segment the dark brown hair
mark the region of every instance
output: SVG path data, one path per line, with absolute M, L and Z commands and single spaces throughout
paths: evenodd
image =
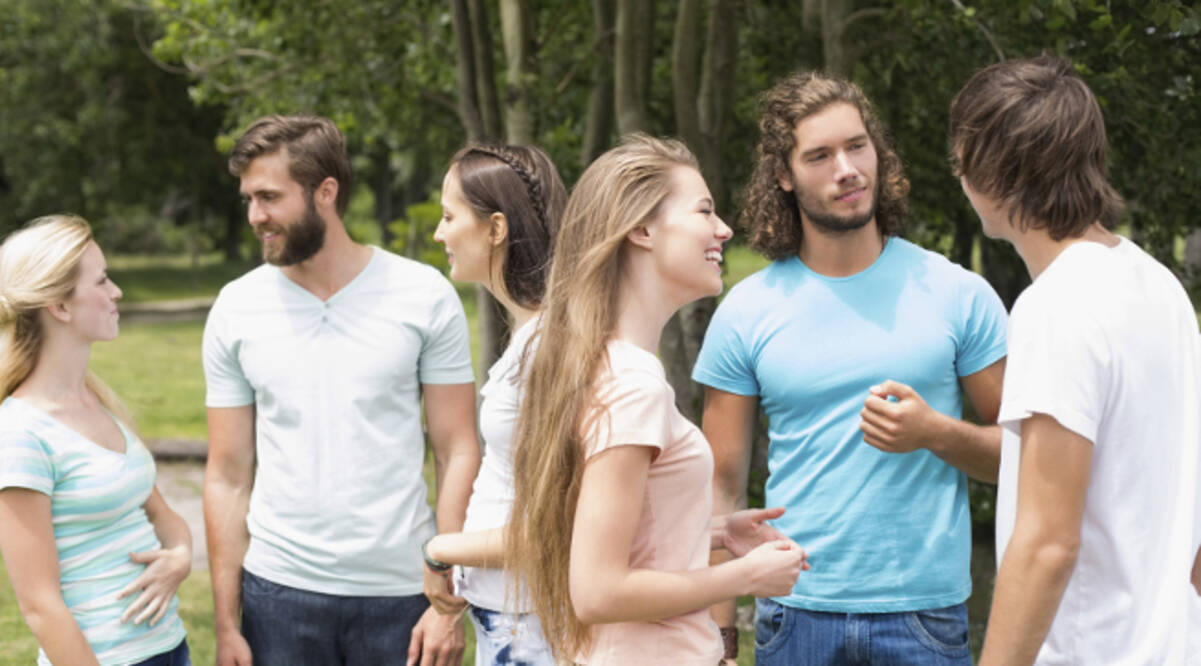
M 306 194 L 311 195 L 326 178 L 333 177 L 338 183 L 336 209 L 339 216 L 344 215 L 350 199 L 353 176 L 343 136 L 331 120 L 320 116 L 305 115 L 289 116 L 271 115 L 260 118 L 250 125 L 237 141 L 229 159 L 228 166 L 230 173 L 239 178 L 254 159 L 285 149 L 289 158 L 289 172 L 292 178 L 303 187 Z
M 904 174 L 900 158 L 889 143 L 884 129 L 862 90 L 855 83 L 817 72 L 800 72 L 785 79 L 763 94 L 759 99 L 762 115 L 760 125 L 761 137 L 756 149 L 757 163 L 745 196 L 745 204 L 740 222 L 750 233 L 749 243 L 753 249 L 773 260 L 795 255 L 799 251 L 802 240 L 801 218 L 795 193 L 780 188 L 780 176 L 791 177 L 789 158 L 796 145 L 794 130 L 801 121 L 835 103 L 848 103 L 858 110 L 878 157 L 875 220 L 882 235 L 891 236 L 899 234 L 906 220 L 909 183 Z
M 556 231 L 567 200 L 567 193 L 557 170 L 548 155 L 539 148 L 503 145 L 484 144 L 465 147 L 452 157 L 451 166 L 456 168 L 464 198 L 481 221 L 498 212 L 503 213 L 509 226 L 501 272 L 504 289 L 518 305 L 528 308 L 538 307 L 544 295 Z
M 950 149 L 952 166 L 975 191 L 999 201 L 1009 212 L 1009 221 L 1024 231 L 1029 228 L 1045 229 L 1054 241 L 1080 235 L 1097 220 L 1111 227 L 1122 210 L 1122 199 L 1107 180 L 1107 139 L 1102 113 L 1092 92 L 1067 60 L 1045 55 L 1036 58 L 998 63 L 977 72 L 953 100 L 950 117 Z

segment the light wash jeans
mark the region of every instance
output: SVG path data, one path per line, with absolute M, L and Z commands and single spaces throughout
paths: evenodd
M 543 637 L 540 623 L 535 613 L 509 614 L 472 606 L 468 613 L 475 629 L 476 641 L 476 666 L 555 666 L 550 649 Z

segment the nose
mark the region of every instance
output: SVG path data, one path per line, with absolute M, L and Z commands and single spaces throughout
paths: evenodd
M 840 151 L 835 154 L 836 177 L 840 182 L 845 179 L 856 176 L 858 172 L 851 160 L 849 155 L 844 151 Z
M 731 228 L 719 217 L 715 216 L 716 222 L 715 236 L 723 243 L 732 238 L 733 232 Z
M 433 240 L 436 242 L 445 243 L 444 228 L 444 218 L 439 220 L 433 235 Z
M 249 203 L 247 211 L 248 221 L 253 227 L 264 222 L 268 219 L 268 217 L 264 209 L 258 202 L 252 199 Z
M 110 279 L 110 283 L 113 291 L 112 298 L 115 301 L 121 299 L 123 296 L 123 292 L 117 284 Z

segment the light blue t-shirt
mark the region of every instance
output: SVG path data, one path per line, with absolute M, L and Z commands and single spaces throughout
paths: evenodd
M 119 621 L 124 610 L 137 599 L 137 594 L 118 599 L 119 592 L 147 568 L 130 560 L 129 554 L 162 547 L 143 509 L 156 481 L 153 457 L 140 441 L 118 422 L 125 436 L 125 453 L 119 453 L 96 444 L 27 402 L 9 396 L 0 405 L 0 488 L 27 488 L 50 496 L 51 518 L 58 556 L 62 597 L 102 665 L 135 663 L 171 650 L 184 640 L 184 629 L 177 613 L 178 599 L 173 597 L 164 618 L 153 626 Z M 39 664 L 50 665 L 44 651 L 39 652 Z
M 895 612 L 941 607 L 962 602 L 970 595 L 970 520 L 966 476 L 925 449 L 906 454 L 886 454 L 863 442 L 859 415 L 871 386 L 890 379 L 913 387 L 935 410 L 959 419 L 963 403 L 959 378 L 978 372 L 1005 356 L 1006 313 L 1000 299 L 983 278 L 905 240 L 890 238 L 874 264 L 856 275 L 834 279 L 812 272 L 796 257 L 777 261 L 734 286 L 713 317 L 692 375 L 695 381 L 731 393 L 757 396 L 770 422 L 766 505 L 787 507 L 775 526 L 807 549 L 812 569 L 801 574 L 791 596 L 775 599 L 788 606 L 828 612 Z

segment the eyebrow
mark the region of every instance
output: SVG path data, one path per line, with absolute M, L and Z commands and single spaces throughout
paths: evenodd
M 802 152 L 800 156 L 804 158 L 815 153 L 820 152 L 824 150 L 828 150 L 830 146 L 826 145 L 821 145 Z M 844 145 L 860 141 L 867 140 L 868 136 L 866 133 L 861 133 L 848 138 L 842 142 Z

